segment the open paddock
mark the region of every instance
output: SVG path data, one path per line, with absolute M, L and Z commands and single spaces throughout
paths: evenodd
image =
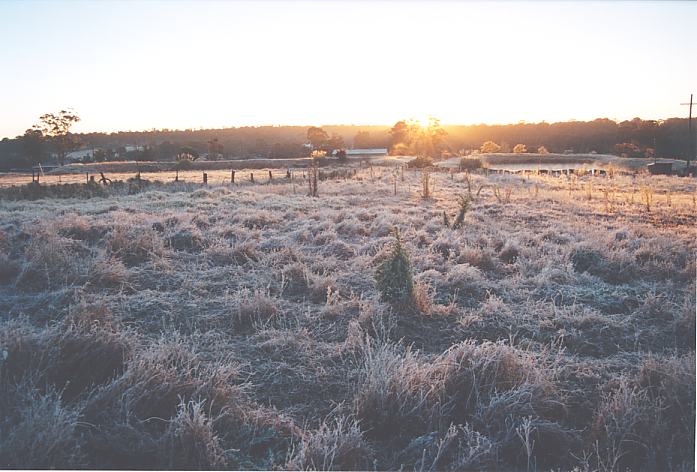
M 212 171 L 208 186 L 201 185 L 198 170 L 185 182 L 133 182 L 116 185 L 63 185 L 60 196 L 47 185 L 0 189 L 0 395 L 0 458 L 6 467 L 155 469 L 518 470 L 532 465 L 538 470 L 689 470 L 694 469 L 696 180 L 677 177 L 462 173 L 375 165 L 365 168 L 327 169 L 317 198 L 308 197 L 307 179 L 262 178 L 232 185 Z M 395 228 L 410 261 L 414 302 L 401 308 L 387 302 L 375 285 L 376 268 L 393 250 Z M 461 195 L 468 203 L 460 226 L 452 224 L 462 207 Z

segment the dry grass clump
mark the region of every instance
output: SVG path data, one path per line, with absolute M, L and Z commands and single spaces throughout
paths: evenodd
M 477 344 L 463 341 L 429 362 L 421 359 L 412 350 L 401 354 L 392 346 L 370 347 L 366 352 L 362 381 L 354 400 L 356 415 L 367 435 L 374 440 L 405 445 L 411 440 L 434 431 L 447 431 L 451 424 L 460 425 L 473 424 L 493 437 L 502 449 L 509 447 L 511 427 L 510 415 L 519 420 L 523 414 L 535 416 L 535 438 L 543 444 L 539 451 L 531 452 L 535 457 L 545 455 L 548 450 L 545 446 L 555 441 L 566 444 L 573 435 L 555 421 L 564 417 L 560 394 L 553 381 L 553 368 L 530 354 L 499 343 Z M 518 454 L 509 453 L 511 463 L 515 463 Z M 543 430 L 550 437 L 543 437 Z
M 54 390 L 41 391 L 29 382 L 23 382 L 16 384 L 1 386 L 0 408 L 3 412 L 0 422 L 0 465 L 5 469 L 74 469 L 82 467 L 84 461 L 80 444 L 76 437 L 76 432 L 78 425 L 78 409 L 63 404 L 60 394 Z
M 456 260 L 461 264 L 465 263 L 475 267 L 485 272 L 490 272 L 496 270 L 496 261 L 494 260 L 494 256 L 490 250 L 483 248 L 471 247 L 460 248 L 459 254 Z
M 107 468 L 189 469 L 202 468 L 266 468 L 282 460 L 280 450 L 287 450 L 288 443 L 296 433 L 292 424 L 277 416 L 271 416 L 249 401 L 243 389 L 236 380 L 237 370 L 234 365 L 208 365 L 182 341 L 161 341 L 132 359 L 122 377 L 97 390 L 88 400 L 80 418 L 89 426 L 85 432 L 85 448 L 88 463 Z M 278 455 L 270 452 L 276 448 L 280 448 Z
M 205 400 L 181 402 L 178 408 L 178 414 L 170 421 L 169 428 L 164 441 L 167 455 L 170 461 L 168 468 L 199 470 L 220 470 L 225 468 L 226 464 L 225 453 L 213 425 L 214 420 L 207 416 L 205 409 Z
M 315 303 L 323 303 L 327 301 L 328 294 L 332 291 L 336 291 L 336 287 L 335 280 L 330 276 L 316 274 L 309 270 L 307 266 L 301 262 L 293 262 L 283 267 L 280 274 L 280 280 L 282 288 L 282 293 L 292 299 L 307 299 Z
M 246 228 L 251 229 L 261 229 L 266 228 L 278 223 L 279 219 L 277 215 L 267 210 L 258 210 L 260 209 L 251 210 L 243 209 L 234 215 L 232 222 L 241 225 Z
M 0 284 L 7 284 L 13 282 L 22 270 L 20 263 L 16 260 L 11 258 L 5 254 L 0 254 Z
M 108 229 L 105 225 L 95 224 L 85 217 L 78 215 L 71 215 L 61 220 L 58 225 L 58 231 L 59 235 L 72 239 L 92 244 L 98 242 L 106 233 Z
M 260 258 L 256 245 L 253 241 L 249 241 L 238 242 L 231 245 L 223 242 L 219 242 L 210 246 L 205 250 L 204 255 L 211 266 L 243 265 L 248 262 L 257 262 Z
M 592 275 L 599 277 L 609 283 L 614 284 L 621 284 L 626 283 L 635 279 L 637 275 L 635 262 L 626 253 L 620 252 L 612 252 L 604 251 L 586 246 L 579 246 L 572 250 L 570 256 L 570 260 L 574 268 L 578 272 L 586 272 Z
M 339 240 L 335 240 L 326 246 L 325 251 L 329 255 L 331 255 L 339 259 L 344 260 L 349 260 L 355 256 L 356 252 L 353 246 L 343 241 Z
M 114 227 L 107 237 L 106 246 L 108 253 L 120 259 L 129 267 L 136 266 L 148 261 L 156 261 L 165 256 L 165 250 L 164 243 L 161 236 L 155 230 L 150 227 L 142 226 L 129 227 L 129 226 L 120 225 Z
M 345 417 L 340 417 L 332 421 L 325 420 L 317 430 L 306 433 L 286 465 L 289 470 L 367 470 L 371 467 L 373 452 L 364 438 L 358 423 Z
M 76 308 L 65 321 L 40 331 L 25 325 L 5 324 L 0 332 L 0 342 L 6 354 L 1 371 L 2 378 L 9 382 L 18 382 L 27 377 L 38 386 L 54 388 L 67 401 L 72 401 L 90 391 L 94 386 L 103 384 L 114 378 L 123 371 L 131 349 L 131 343 L 128 337 L 109 321 L 108 314 L 103 307 L 90 307 L 82 305 Z
M 498 255 L 500 260 L 506 264 L 513 264 L 517 259 L 519 255 L 520 250 L 516 244 L 512 242 L 507 242 L 500 251 Z
M 496 463 L 496 448 L 494 443 L 488 438 L 467 425 L 451 425 L 446 432 L 435 431 L 413 439 L 409 444 L 400 454 L 398 461 L 404 464 L 413 464 L 414 470 L 441 470 L 445 471 L 478 470 L 485 470 L 493 468 Z
M 258 324 L 263 325 L 274 319 L 278 315 L 279 311 L 277 300 L 265 293 L 256 290 L 254 293 L 247 293 L 243 295 L 239 303 L 236 318 L 236 323 L 242 327 L 249 327 Z
M 281 283 L 283 293 L 292 296 L 304 296 L 309 292 L 311 275 L 306 266 L 300 262 L 297 262 L 286 265 L 281 272 Z
M 128 270 L 122 261 L 113 257 L 107 258 L 97 258 L 91 265 L 87 274 L 87 280 L 89 285 L 96 289 L 122 288 L 128 283 L 129 275 Z
M 40 226 L 30 232 L 29 241 L 24 250 L 26 261 L 16 280 L 16 284 L 18 288 L 29 291 L 52 290 L 78 282 L 83 275 L 85 266 L 84 260 L 88 255 L 88 250 L 78 242 L 60 235 L 54 230 L 48 226 Z
M 482 273 L 479 269 L 468 264 L 455 264 L 450 267 L 445 275 L 443 283 L 448 287 L 450 293 L 458 294 L 469 297 L 481 298 L 485 295 L 488 285 Z
M 176 251 L 199 252 L 205 247 L 205 240 L 199 228 L 195 226 L 191 226 L 193 227 L 181 228 L 166 237 L 166 241 L 168 247 Z
M 620 378 L 615 387 L 604 395 L 598 407 L 592 426 L 591 435 L 597 442 L 595 460 L 599 469 L 608 470 L 639 469 L 643 468 L 669 470 L 684 467 L 692 461 L 695 444 L 694 432 L 695 412 L 695 357 L 692 353 L 683 357 L 674 357 L 661 360 L 651 357 L 646 360 L 633 378 Z

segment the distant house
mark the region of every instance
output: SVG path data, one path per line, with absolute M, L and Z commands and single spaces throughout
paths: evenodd
M 346 149 L 346 155 L 348 158 L 369 157 L 373 157 L 388 156 L 388 148 L 371 148 L 369 149 Z
M 82 162 L 87 159 L 91 159 L 93 157 L 94 149 L 83 149 L 81 150 L 73 151 L 66 154 L 65 158 L 65 162 Z

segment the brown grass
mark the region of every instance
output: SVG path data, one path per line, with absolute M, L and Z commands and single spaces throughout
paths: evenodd
M 445 470 L 688 470 L 693 468 L 695 397 L 695 184 L 691 179 L 616 174 L 612 177 L 529 175 L 450 174 L 431 169 L 428 199 L 422 198 L 421 170 L 405 168 L 403 178 L 376 166 L 332 173 L 323 168 L 319 198 L 306 197 L 307 184 L 299 173 L 294 184 L 279 176 L 269 183 L 257 172 L 254 185 L 242 171 L 236 184 L 125 182 L 107 188 L 88 185 L 20 188 L 0 191 L 0 465 L 9 468 Z M 409 307 L 380 300 L 374 265 L 388 253 L 398 227 L 414 280 Z M 443 214 L 456 215 L 460 195 L 471 195 L 462 227 L 444 226 Z M 648 212 L 640 188 L 652 190 Z

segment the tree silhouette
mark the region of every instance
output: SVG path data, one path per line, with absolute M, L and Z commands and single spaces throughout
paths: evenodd
M 24 155 L 31 166 L 39 163 L 44 159 L 46 152 L 46 145 L 45 138 L 42 131 L 36 127 L 27 129 L 21 139 Z
M 390 130 L 389 133 L 391 137 L 391 146 L 393 149 L 398 147 L 401 145 L 407 147 L 411 144 L 411 134 L 410 127 L 405 120 L 401 120 L 394 125 Z
M 369 131 L 359 131 L 355 136 L 353 142 L 354 148 L 368 148 L 372 147 L 371 144 L 371 139 Z
M 307 131 L 307 139 L 312 145 L 314 150 L 322 149 L 329 139 L 329 135 L 321 128 L 312 126 Z
M 483 153 L 496 153 L 500 151 L 501 150 L 501 146 L 496 143 L 492 141 L 487 141 L 482 144 L 480 151 Z
M 80 117 L 74 112 L 67 110 L 62 110 L 57 113 L 50 113 L 42 115 L 40 119 L 41 124 L 34 127 L 41 130 L 44 136 L 46 136 L 55 149 L 58 159 L 58 163 L 62 166 L 65 162 L 66 155 L 79 147 L 79 139 L 70 132 L 70 128 L 76 123 L 80 121 Z

